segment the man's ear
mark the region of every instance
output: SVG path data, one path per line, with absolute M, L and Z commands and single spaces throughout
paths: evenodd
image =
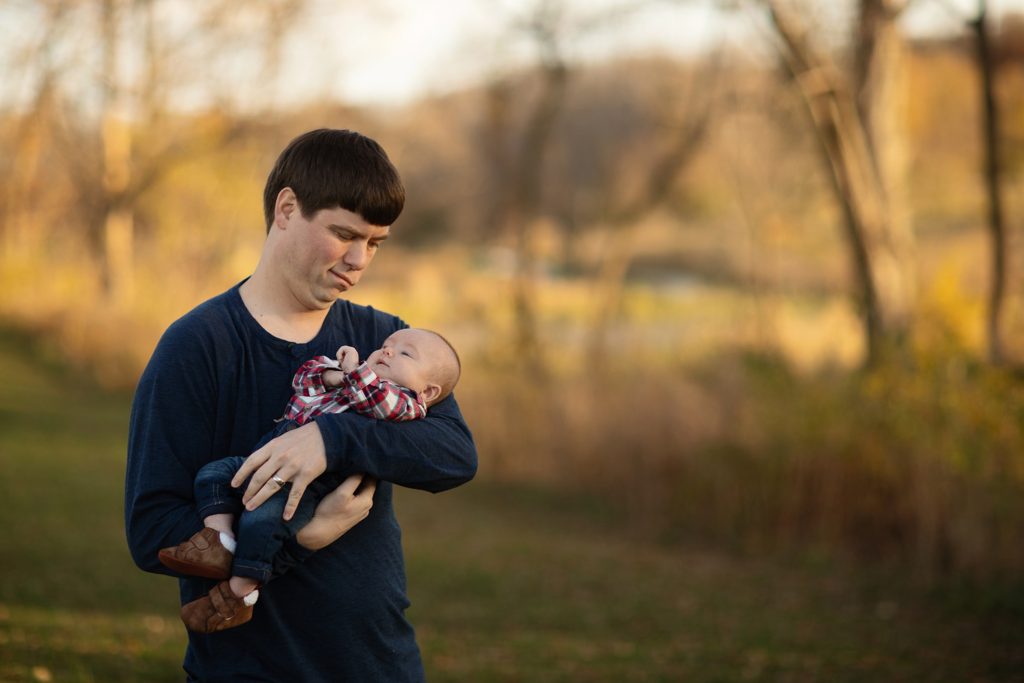
M 417 395 L 427 404 L 431 404 L 441 393 L 441 387 L 435 383 L 430 383 Z
M 275 204 L 274 225 L 281 229 L 286 229 L 288 221 L 294 211 L 300 210 L 297 198 L 293 190 L 289 187 L 285 187 L 278 194 Z

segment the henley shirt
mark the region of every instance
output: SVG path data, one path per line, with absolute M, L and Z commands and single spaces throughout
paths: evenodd
M 369 418 L 350 412 L 320 415 L 315 420 L 325 441 L 327 471 L 343 475 L 364 473 L 379 480 L 370 515 L 330 546 L 312 554 L 291 540 L 275 563 L 275 578 L 261 589 L 252 620 L 246 625 L 211 634 L 190 633 L 183 666 L 191 682 L 419 682 L 425 679 L 413 628 L 403 614 L 409 605 L 399 526 L 392 506 L 392 484 L 439 493 L 472 479 L 478 461 L 472 436 L 452 395 L 430 408 L 425 419 L 396 423 Z M 227 456 L 248 456 L 261 437 L 272 429 L 290 397 L 292 377 L 303 362 L 317 355 L 333 356 L 341 345 L 352 345 L 362 357 L 379 348 L 390 334 L 407 326 L 399 318 L 340 299 L 332 306 L 318 334 L 307 343 L 294 343 L 274 337 L 253 319 L 240 297 L 239 284 L 193 309 L 170 326 L 160 340 L 137 386 L 131 415 L 126 476 L 125 513 L 128 544 L 136 564 L 145 571 L 178 576 L 182 605 L 207 593 L 217 582 L 175 574 L 156 559 L 159 549 L 180 543 L 202 528 L 193 497 L 193 478 L 205 463 Z

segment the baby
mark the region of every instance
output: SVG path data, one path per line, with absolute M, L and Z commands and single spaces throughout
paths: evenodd
M 282 489 L 252 512 L 242 507 L 242 487 L 235 489 L 230 482 L 246 458 L 231 457 L 211 462 L 199 470 L 195 482 L 195 497 L 204 528 L 179 545 L 161 550 L 158 557 L 164 565 L 183 574 L 223 580 L 207 595 L 181 607 L 181 617 L 189 629 L 207 634 L 249 622 L 258 594 L 257 587 L 271 579 L 274 554 L 313 517 L 318 502 L 340 484 L 338 475 L 324 474 L 309 484 L 292 518 L 284 521 L 282 514 L 287 498 L 287 481 L 272 478 Z M 425 417 L 428 408 L 450 395 L 460 375 L 460 361 L 453 347 L 439 333 L 410 327 L 394 333 L 360 365 L 357 351 L 348 345 L 338 348 L 337 361 L 321 355 L 304 363 L 293 376 L 294 393 L 277 427 L 264 437 L 256 449 L 277 436 L 324 414 L 350 410 L 379 419 L 401 421 Z M 233 534 L 237 517 L 238 537 Z

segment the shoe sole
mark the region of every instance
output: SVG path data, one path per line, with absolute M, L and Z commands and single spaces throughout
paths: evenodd
M 223 580 L 231 577 L 230 570 L 225 570 L 218 568 L 181 561 L 166 551 L 161 549 L 158 554 L 158 558 L 163 565 L 173 570 L 183 574 L 205 578 Z
M 254 609 L 250 606 L 237 612 L 233 617 L 223 618 L 210 627 L 210 617 L 202 624 L 190 625 L 184 614 L 181 615 L 182 621 L 188 630 L 198 633 L 209 634 L 218 632 L 243 625 L 251 621 Z

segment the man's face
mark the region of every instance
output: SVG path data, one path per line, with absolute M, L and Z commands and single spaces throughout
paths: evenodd
M 276 219 L 276 226 L 283 231 L 285 277 L 292 295 L 306 310 L 322 310 L 333 304 L 342 293 L 355 286 L 374 257 L 381 244 L 389 235 L 389 226 L 374 226 L 365 221 L 360 215 L 341 208 L 321 209 L 307 221 L 297 204 L 285 206 Z

